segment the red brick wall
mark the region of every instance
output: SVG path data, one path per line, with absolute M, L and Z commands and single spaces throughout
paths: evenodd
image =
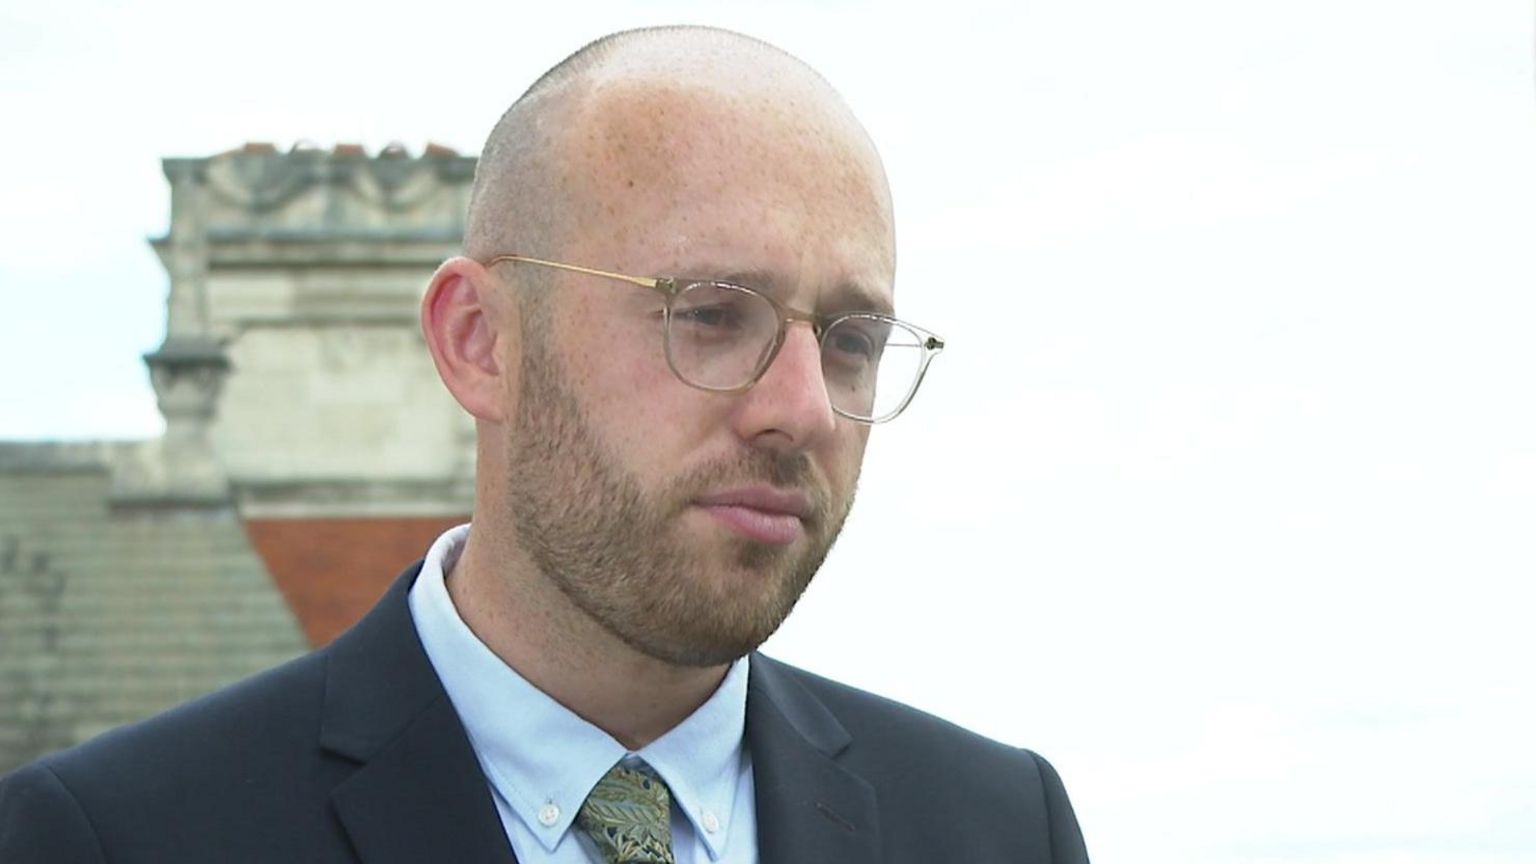
M 424 556 L 432 541 L 446 529 L 469 520 L 465 517 L 281 519 L 254 519 L 245 521 L 247 535 L 299 621 L 311 645 L 325 645 L 362 616 L 370 608 L 405 567 Z

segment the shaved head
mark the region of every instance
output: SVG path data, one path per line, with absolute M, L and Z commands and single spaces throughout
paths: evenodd
M 828 149 L 828 145 L 850 149 L 876 167 L 881 203 L 889 207 L 883 172 L 871 140 L 829 83 L 803 62 L 767 42 L 729 31 L 703 27 L 659 27 L 620 32 L 590 43 L 545 73 L 506 111 L 489 136 L 477 167 L 465 236 L 466 255 L 481 260 L 505 253 L 557 257 L 571 231 L 605 230 L 604 214 L 622 204 L 592 180 L 595 172 L 620 179 L 624 192 L 640 184 L 654 192 L 682 178 L 694 150 L 742 145 L 721 129 L 721 114 L 751 115 L 755 124 L 795 141 L 790 152 L 774 152 L 776 170 L 790 169 L 801 161 L 795 150 Z

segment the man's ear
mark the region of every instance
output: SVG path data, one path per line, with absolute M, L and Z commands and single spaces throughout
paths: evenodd
M 444 262 L 435 272 L 421 304 L 421 319 L 424 336 L 438 373 L 451 394 L 468 413 L 480 420 L 500 422 L 508 415 L 507 400 L 518 382 L 505 380 L 508 375 L 516 375 L 520 362 L 520 326 L 511 292 L 477 261 L 457 256 Z

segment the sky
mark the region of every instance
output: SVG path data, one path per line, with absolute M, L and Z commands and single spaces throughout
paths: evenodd
M 1526 864 L 1536 859 L 1536 626 L 1536 337 L 1536 25 L 1530 0 L 1361 0 L 947 3 L 438 3 L 416 8 L 282 0 L 251 6 L 183 2 L 0 3 L 0 432 L 0 438 L 143 438 L 162 428 L 139 356 L 163 338 L 166 277 L 144 240 L 167 230 L 169 201 L 160 158 L 211 155 L 251 141 L 424 145 L 430 139 L 474 154 L 500 111 L 543 69 L 602 32 L 648 23 L 714 23 L 765 37 L 812 63 L 839 88 L 882 148 L 897 204 L 899 313 L 948 341 L 908 414 L 873 433 L 856 510 L 838 547 L 769 652 L 1043 754 L 1061 771 L 1099 864 Z

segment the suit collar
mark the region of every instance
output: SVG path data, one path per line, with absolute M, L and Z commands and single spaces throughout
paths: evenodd
M 790 668 L 761 655 L 752 656 L 747 709 L 747 737 L 752 756 L 757 809 L 759 860 L 765 864 L 873 864 L 880 859 L 878 808 L 872 785 L 839 765 L 835 758 L 852 744 L 851 736 L 829 709 L 799 682 Z
M 364 864 L 399 864 L 431 860 L 506 864 L 514 859 L 486 782 L 460 722 L 420 644 L 406 601 L 409 591 L 420 565 L 407 569 L 369 614 L 326 650 L 326 680 L 320 744 L 329 752 L 363 764 L 332 792 L 333 807 Z
M 363 764 L 331 794 L 336 811 L 364 864 L 404 864 L 430 859 L 504 864 L 515 861 L 483 775 L 460 722 L 419 642 L 406 598 L 420 568 L 417 564 L 401 575 L 376 607 L 324 652 L 328 657 L 320 745 L 334 754 Z M 753 763 L 760 863 L 768 864 L 875 864 L 880 860 L 878 809 L 871 784 L 837 764 L 836 757 L 852 744 L 852 737 L 830 710 L 801 683 L 790 668 L 761 655 L 753 655 L 748 686 L 746 733 Z

